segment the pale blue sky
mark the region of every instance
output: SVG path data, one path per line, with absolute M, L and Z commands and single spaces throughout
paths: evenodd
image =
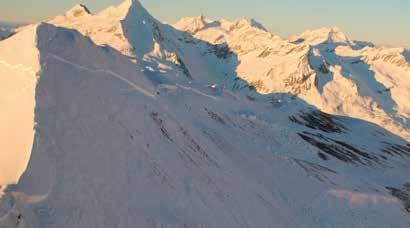
M 174 22 L 180 17 L 204 14 L 211 19 L 217 19 L 221 18 L 234 19 L 243 16 L 254 18 L 263 24 L 274 33 L 283 36 L 299 33 L 306 29 L 311 29 L 326 26 L 339 26 L 350 38 L 372 41 L 378 43 L 400 45 L 410 45 L 410 0 L 275 0 L 172 0 L 140 0 L 144 5 L 154 16 L 163 21 Z M 0 21 L 36 21 L 48 18 L 61 13 L 77 3 L 82 3 L 86 5 L 94 12 L 111 5 L 119 4 L 122 0 L 0 0 Z

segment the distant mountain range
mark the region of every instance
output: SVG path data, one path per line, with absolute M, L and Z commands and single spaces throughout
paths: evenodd
M 194 37 L 200 40 L 204 40 L 214 45 L 225 46 L 233 52 L 238 61 L 238 65 L 235 70 L 238 77 L 253 85 L 257 91 L 264 94 L 277 93 L 290 93 L 328 113 L 353 117 L 367 120 L 378 124 L 410 140 L 410 115 L 410 101 L 407 97 L 410 90 L 410 82 L 407 78 L 410 74 L 410 66 L 408 58 L 408 51 L 402 48 L 396 48 L 378 47 L 369 42 L 357 41 L 352 41 L 338 28 L 324 28 L 306 31 L 300 35 L 293 36 L 288 39 L 283 39 L 269 32 L 261 26 L 254 26 L 255 22 L 251 20 L 243 19 L 231 22 L 225 20 L 217 21 L 208 20 L 202 16 L 195 18 L 185 18 L 175 24 L 176 28 L 188 32 Z

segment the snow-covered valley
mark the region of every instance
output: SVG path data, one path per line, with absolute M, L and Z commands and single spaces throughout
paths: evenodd
M 338 28 L 314 30 L 286 39 L 275 36 L 254 20 L 241 19 L 235 22 L 210 20 L 203 17 L 183 19 L 173 26 L 159 22 L 136 0 L 126 0 L 120 5 L 93 15 L 84 5 L 78 5 L 63 15 L 46 22 L 17 28 L 15 34 L 0 42 L 0 105 L 5 109 L 0 114 L 0 227 L 233 227 L 410 227 L 410 144 L 409 140 L 410 92 L 409 52 L 402 48 L 381 48 L 365 42 L 350 41 Z

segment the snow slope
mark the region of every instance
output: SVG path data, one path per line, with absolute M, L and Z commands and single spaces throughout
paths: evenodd
M 33 143 L 34 131 L 35 87 L 37 79 L 37 73 L 41 69 L 37 61 L 38 51 L 35 47 L 35 39 L 34 26 L 30 26 L 26 31 L 19 33 L 12 39 L 8 39 L 0 43 L 0 54 L 1 52 L 0 63 L 1 86 L 2 95 L 0 98 L 0 104 L 3 110 L 0 114 L 0 124 L 2 127 L 0 133 L 2 153 L 0 153 L 0 186 L 11 183 L 16 183 L 21 174 L 26 168 Z M 23 55 L 16 55 L 16 53 L 26 53 Z
M 237 62 L 224 58 L 224 54 L 232 55 L 209 44 L 180 33 L 164 25 L 162 32 L 178 35 L 164 44 L 186 44 L 178 49 L 181 56 L 201 57 L 205 65 L 190 68 L 190 73 L 201 69 L 207 70 L 195 80 L 181 79 L 176 75 L 182 68 L 172 71 L 146 70 L 150 63 L 169 63 L 151 53 L 143 57 L 139 51 L 132 56 L 105 45 L 99 46 L 95 39 L 84 36 L 82 32 L 44 23 L 26 27 L 10 38 L 0 42 L 0 91 L 6 91 L 16 101 L 0 100 L 11 113 L 1 114 L 1 155 L 8 162 L 17 157 L 22 167 L 12 165 L 0 166 L 1 172 L 13 174 L 1 179 L 4 193 L 0 200 L 0 227 L 242 227 L 409 227 L 410 191 L 408 179 L 410 152 L 410 143 L 379 126 L 363 120 L 325 114 L 295 96 L 279 93 L 264 95 L 243 89 L 238 91 L 230 87 L 210 86 L 209 81 L 218 77 L 210 75 L 207 64 L 227 61 L 227 65 L 216 65 L 214 72 L 228 73 Z M 242 23 L 261 28 L 257 23 L 246 20 L 235 24 L 237 30 Z M 26 50 L 24 57 L 13 55 L 12 50 Z M 2 127 L 10 123 L 7 118 L 14 118 L 8 134 Z M 16 85 L 27 84 L 26 90 L 16 90 Z M 89 14 L 79 13 L 83 17 L 96 17 Z M 127 1 L 122 5 L 131 3 L 139 5 L 136 1 Z M 115 12 L 116 7 L 102 12 Z

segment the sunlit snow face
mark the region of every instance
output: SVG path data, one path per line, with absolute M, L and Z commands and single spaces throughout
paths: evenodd
M 0 105 L 3 109 L 0 113 L 0 147 L 2 148 L 0 154 L 0 185 L 12 184 L 17 182 L 27 166 L 30 156 L 34 139 L 35 117 L 34 115 L 36 102 L 35 100 L 36 94 L 35 90 L 38 78 L 37 74 L 39 67 L 38 51 L 36 47 L 35 38 L 35 26 L 31 26 L 9 39 L 0 42 L 0 74 L 1 88 Z M 17 53 L 24 53 L 24 55 L 16 54 Z

